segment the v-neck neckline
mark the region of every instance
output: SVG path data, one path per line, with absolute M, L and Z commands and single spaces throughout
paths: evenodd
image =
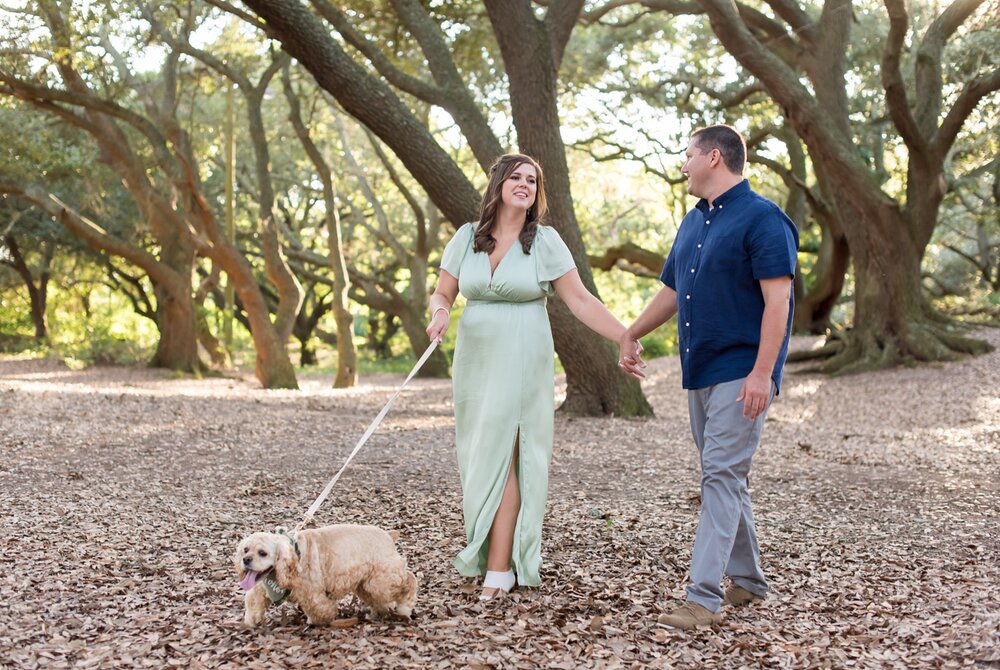
M 490 255 L 487 253 L 487 261 L 490 272 L 490 282 L 492 282 L 497 272 L 504 261 L 512 252 L 513 248 L 518 244 L 518 240 L 515 240 L 510 246 L 500 259 L 495 267 L 494 267 L 490 261 Z

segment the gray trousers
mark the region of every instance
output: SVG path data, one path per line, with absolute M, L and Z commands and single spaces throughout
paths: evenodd
M 759 565 L 759 550 L 748 488 L 748 479 L 752 457 L 756 450 L 767 409 L 753 422 L 743 416 L 743 402 L 736 402 L 744 378 L 688 392 L 690 421 L 701 464 L 701 511 L 692 555 L 691 584 L 687 589 L 688 599 L 716 612 L 721 608 L 724 594 L 720 584 L 724 575 L 728 575 L 734 583 L 758 595 L 766 595 L 768 587 Z M 775 393 L 773 384 L 767 408 Z

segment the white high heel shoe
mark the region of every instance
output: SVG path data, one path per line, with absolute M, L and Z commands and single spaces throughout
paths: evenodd
M 479 597 L 479 601 L 487 601 L 499 598 L 508 593 L 516 586 L 516 578 L 512 569 L 505 572 L 493 571 L 487 571 L 486 575 L 483 582 L 483 592 Z M 484 592 L 489 589 L 493 592 L 489 594 Z

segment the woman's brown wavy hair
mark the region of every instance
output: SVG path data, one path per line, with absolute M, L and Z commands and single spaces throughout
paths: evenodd
M 535 201 L 527 211 L 525 224 L 519 236 L 519 240 L 525 255 L 529 253 L 539 225 L 547 210 L 547 203 L 544 188 L 543 172 L 537 161 L 529 156 L 517 153 L 509 153 L 499 157 L 489 169 L 490 179 L 482 199 L 479 222 L 474 235 L 474 252 L 484 251 L 488 254 L 494 250 L 496 242 L 492 234 L 496 223 L 498 207 L 501 203 L 502 189 L 504 183 L 519 165 L 528 164 L 536 169 L 536 194 Z

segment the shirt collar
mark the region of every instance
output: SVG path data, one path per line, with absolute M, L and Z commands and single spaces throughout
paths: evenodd
M 702 199 L 697 203 L 696 207 L 703 212 L 729 203 L 750 192 L 749 180 L 745 179 L 738 184 L 734 186 L 716 198 L 711 207 L 706 199 Z

